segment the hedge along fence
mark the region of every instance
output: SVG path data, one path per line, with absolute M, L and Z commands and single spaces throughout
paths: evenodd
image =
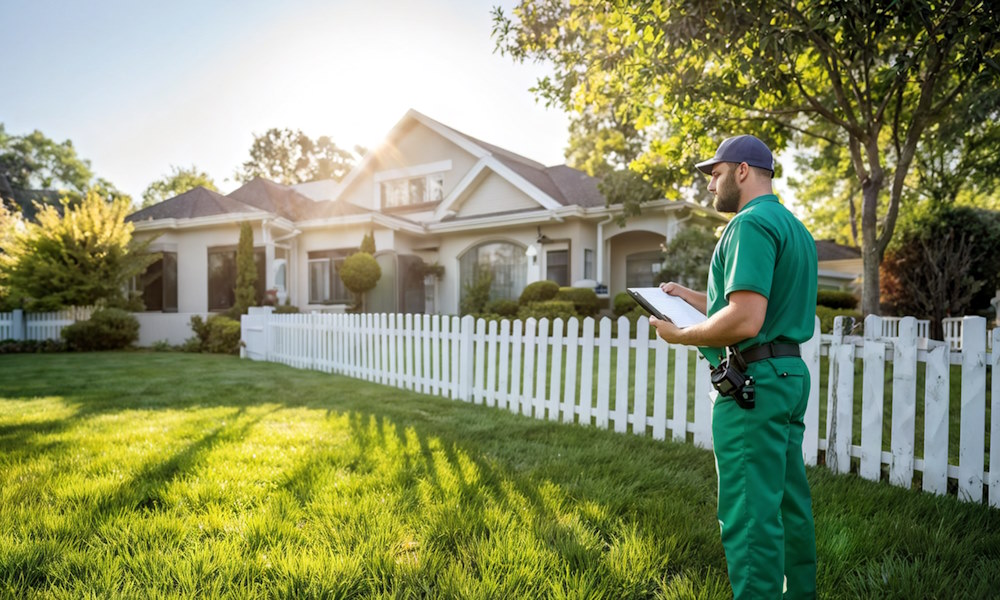
M 632 332 L 628 318 L 619 317 L 614 337 L 611 319 L 539 319 L 491 321 L 434 315 L 330 314 L 289 315 L 251 314 L 242 318 L 243 356 L 306 369 L 315 369 L 552 420 L 663 438 L 667 437 L 711 449 L 711 410 L 713 398 L 706 362 L 691 348 L 648 339 L 648 327 L 641 323 Z M 945 343 L 918 338 L 916 319 L 902 318 L 892 338 L 882 337 L 883 323 L 873 315 L 865 322 L 866 337 L 847 335 L 847 320 L 837 317 L 833 335 L 816 333 L 801 349 L 813 383 L 805 419 L 804 458 L 809 465 L 819 464 L 821 455 L 834 472 L 856 471 L 863 477 L 879 481 L 886 470 L 889 483 L 910 488 L 917 479 L 924 490 L 940 494 L 954 492 L 963 500 L 981 502 L 985 496 L 991 506 L 1000 507 L 1000 444 L 986 442 L 1000 439 L 1000 377 L 992 376 L 990 407 L 986 399 L 988 372 L 997 373 L 1000 353 L 986 353 L 985 319 L 967 316 L 963 329 L 963 351 L 951 351 Z M 953 365 L 960 369 L 961 398 L 952 398 L 950 380 Z M 960 436 L 957 465 L 950 463 L 949 445 L 952 428 Z M 821 370 L 825 363 L 826 402 L 820 402 Z M 925 379 L 918 382 L 918 363 Z M 1000 333 L 994 329 L 994 349 Z

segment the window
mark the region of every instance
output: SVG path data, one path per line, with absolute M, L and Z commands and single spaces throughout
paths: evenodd
M 657 283 L 659 274 L 662 269 L 662 263 L 663 259 L 661 251 L 654 251 L 629 255 L 626 259 L 626 287 L 654 287 Z
M 430 175 L 397 179 L 381 182 L 382 207 L 390 208 L 421 204 L 431 202 L 437 202 L 443 199 L 443 173 L 435 173 Z
M 142 291 L 142 298 L 146 311 L 178 312 L 177 261 L 177 252 L 161 252 L 162 258 L 151 264 L 139 278 L 135 286 Z
M 338 250 L 316 251 L 308 253 L 308 260 L 309 304 L 345 304 L 354 302 L 353 294 L 344 286 L 339 276 L 339 269 L 344 259 L 354 250 L 346 249 Z
M 527 271 L 527 262 L 524 248 L 515 244 L 503 242 L 490 242 L 474 247 L 460 257 L 460 271 L 461 293 L 464 298 L 467 287 L 473 283 L 480 268 L 489 269 L 493 276 L 493 280 L 490 291 L 490 299 L 517 299 L 525 287 Z
M 213 311 L 226 310 L 232 307 L 235 302 L 236 268 L 236 248 L 232 247 L 208 248 L 208 308 Z M 257 272 L 256 289 L 256 302 L 259 304 L 263 298 L 266 277 L 265 268 L 265 254 L 263 248 L 254 248 L 254 258 Z
M 567 248 L 562 250 L 551 250 L 546 252 L 546 279 L 557 283 L 561 286 L 569 286 L 569 252 Z
M 584 279 L 593 280 L 595 276 L 594 265 L 594 251 L 590 249 L 584 249 Z

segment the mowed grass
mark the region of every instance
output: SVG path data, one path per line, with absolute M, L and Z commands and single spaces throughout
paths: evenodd
M 326 374 L 216 355 L 125 353 L 0 356 L 0 596 L 7 598 L 704 598 L 730 598 L 715 509 L 715 477 L 712 453 L 692 446 L 550 422 Z M 995 593 L 1000 576 L 1000 511 L 845 476 L 835 477 L 821 469 L 811 470 L 819 552 L 819 589 L 822 598 L 985 598 Z

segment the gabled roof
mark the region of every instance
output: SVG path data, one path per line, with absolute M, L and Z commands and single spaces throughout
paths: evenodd
M 134 212 L 125 219 L 132 222 L 163 219 L 179 219 L 194 218 L 225 214 L 254 212 L 258 209 L 198 185 L 187 192 Z
M 329 201 L 323 201 L 313 202 L 307 213 L 303 215 L 303 219 L 318 219 L 361 214 L 370 214 L 372 211 L 343 200 L 331 200 Z
M 564 164 L 555 166 L 547 167 L 541 163 L 468 135 L 411 109 L 407 114 L 434 129 L 442 129 L 455 135 L 478 147 L 557 202 L 562 205 L 577 205 L 587 207 L 605 205 L 605 198 L 597 189 L 599 179 Z
M 596 207 L 605 205 L 605 199 L 597 189 L 598 179 L 565 165 L 548 167 L 538 162 L 468 135 L 411 109 L 404 116 L 392 129 L 386 137 L 386 144 L 402 133 L 410 121 L 416 121 L 447 139 L 475 157 L 479 168 L 490 168 L 540 203 L 541 207 L 549 209 L 560 206 Z M 333 191 L 323 190 L 333 199 L 339 198 L 361 173 L 366 171 L 379 152 L 378 149 L 367 154 L 360 164 L 356 166 Z
M 245 184 L 227 195 L 231 198 L 243 203 L 294 221 L 307 217 L 315 202 L 289 187 L 258 177 Z
M 816 246 L 818 261 L 838 260 L 859 259 L 862 257 L 860 249 L 836 243 L 832 240 L 816 240 Z

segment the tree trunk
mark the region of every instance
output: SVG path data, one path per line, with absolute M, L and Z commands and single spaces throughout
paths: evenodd
M 862 184 L 862 236 L 863 276 L 862 299 L 862 318 L 866 317 L 871 314 L 880 315 L 880 294 L 879 271 L 881 256 L 877 242 L 877 212 L 878 194 L 881 186 L 870 178 Z

